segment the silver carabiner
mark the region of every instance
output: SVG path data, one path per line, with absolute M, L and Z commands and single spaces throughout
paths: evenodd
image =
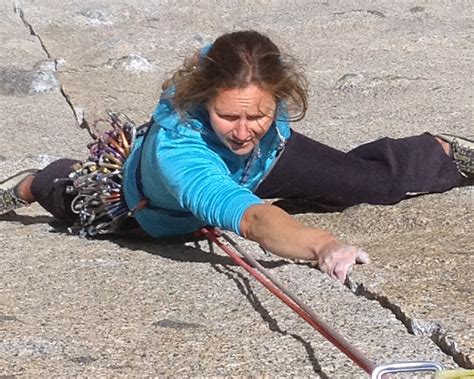
M 431 372 L 442 371 L 444 369 L 442 365 L 436 362 L 430 361 L 414 361 L 410 362 L 400 362 L 383 365 L 376 367 L 372 373 L 371 379 L 382 379 L 384 374 L 395 373 L 407 372 L 426 371 L 433 371 Z

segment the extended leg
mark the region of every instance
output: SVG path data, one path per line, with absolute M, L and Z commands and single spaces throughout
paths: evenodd
M 68 194 L 65 187 L 69 184 L 67 179 L 69 174 L 72 170 L 72 166 L 79 161 L 68 159 L 61 159 L 52 163 L 42 170 L 35 174 L 26 177 L 14 187 L 7 190 L 0 190 L 0 213 L 5 213 L 37 201 L 40 205 L 51 213 L 57 218 L 69 225 L 73 224 L 77 217 L 70 209 L 70 205 L 74 195 Z
M 257 189 L 256 194 L 263 198 L 278 198 L 310 201 L 333 210 L 340 210 L 350 206 L 362 203 L 379 204 L 391 204 L 396 203 L 412 193 L 443 192 L 461 184 L 462 178 L 451 157 L 446 154 L 444 148 L 436 138 L 428 134 L 400 139 L 384 138 L 361 146 L 347 153 L 334 149 L 295 132 L 294 131 L 281 157 L 268 176 Z
M 22 200 L 29 204 L 34 203 L 36 200 L 34 196 L 31 191 L 31 186 L 35 178 L 35 174 L 31 174 L 24 178 L 21 182 L 17 184 L 15 188 L 17 196 Z
M 76 195 L 67 193 L 66 187 L 72 183 L 68 179 L 69 174 L 73 171 L 72 166 L 79 161 L 71 159 L 61 159 L 50 164 L 36 175 L 31 185 L 31 192 L 35 200 L 44 208 L 59 220 L 68 225 L 72 225 L 77 219 L 77 215 L 72 212 L 71 207 L 71 203 Z

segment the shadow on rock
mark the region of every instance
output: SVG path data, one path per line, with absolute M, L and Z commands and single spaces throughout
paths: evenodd
M 43 216 L 45 215 L 37 216 L 33 216 L 19 215 L 12 211 L 0 216 L 0 221 L 15 222 L 20 223 L 24 225 L 41 224 L 50 223 L 50 224 L 55 222 L 54 218 L 50 216 Z
M 185 262 L 208 263 L 212 265 L 219 264 L 231 266 L 237 266 L 230 257 L 220 255 L 213 253 L 213 247 L 209 246 L 212 243 L 202 237 L 198 238 L 192 235 L 157 240 L 147 235 L 140 229 L 136 229 L 122 234 L 116 234 L 105 236 L 100 236 L 99 239 L 108 240 L 126 249 L 144 251 L 150 254 L 175 261 Z M 275 268 L 286 265 L 291 263 L 285 260 L 279 259 L 275 256 L 276 260 L 266 261 L 268 260 L 259 260 L 259 263 L 266 268 Z M 206 251 L 200 244 L 206 244 L 210 251 Z
M 329 377 L 325 374 L 316 356 L 315 350 L 310 343 L 300 336 L 294 333 L 290 333 L 281 329 L 276 319 L 272 317 L 270 313 L 263 305 L 253 290 L 250 280 L 242 274 L 234 270 L 224 263 L 221 268 L 217 264 L 212 264 L 213 269 L 219 273 L 224 275 L 229 279 L 233 280 L 239 290 L 247 299 L 255 311 L 260 315 L 262 319 L 268 326 L 270 331 L 280 334 L 284 336 L 289 335 L 297 341 L 302 344 L 307 354 L 308 359 L 312 366 L 313 370 L 319 377 L 325 379 Z
M 327 213 L 338 212 L 343 211 L 345 207 L 332 206 L 324 205 L 320 204 L 315 201 L 301 200 L 292 200 L 284 199 L 278 200 L 271 204 L 282 209 L 291 215 L 309 213 Z
M 211 243 L 202 237 L 197 238 L 193 235 L 187 235 L 180 237 L 157 239 L 152 238 L 137 226 L 129 230 L 125 230 L 118 233 L 112 233 L 91 237 L 90 240 L 109 241 L 116 244 L 121 247 L 134 251 L 138 250 L 146 252 L 153 255 L 179 262 L 193 262 L 200 263 L 219 264 L 231 266 L 238 266 L 229 257 L 216 254 L 202 249 L 200 244 L 205 243 Z M 53 228 L 50 233 L 57 233 L 69 236 L 73 235 L 67 226 L 51 216 L 35 216 L 19 215 L 12 211 L 0 216 L 0 221 L 17 222 L 24 225 L 41 224 L 48 224 Z M 267 261 L 259 260 L 259 263 L 266 268 L 274 268 L 286 265 L 291 263 L 285 260 L 279 259 L 275 256 L 276 260 Z

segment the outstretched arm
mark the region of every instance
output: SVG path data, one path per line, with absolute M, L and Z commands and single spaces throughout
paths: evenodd
M 320 270 L 343 282 L 350 267 L 356 263 L 368 263 L 368 254 L 353 246 L 346 245 L 340 242 L 330 233 L 321 229 L 306 226 L 296 220 L 283 210 L 275 206 L 266 204 L 260 204 L 249 207 L 245 212 L 240 225 L 241 235 L 253 241 L 258 242 L 261 246 L 277 255 L 287 258 L 309 260 L 316 261 Z

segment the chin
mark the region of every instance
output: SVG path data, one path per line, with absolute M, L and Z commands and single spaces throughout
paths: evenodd
M 240 156 L 244 156 L 250 154 L 253 150 L 255 146 L 254 145 L 246 147 L 237 149 L 233 148 L 230 147 L 230 150 L 235 154 Z

